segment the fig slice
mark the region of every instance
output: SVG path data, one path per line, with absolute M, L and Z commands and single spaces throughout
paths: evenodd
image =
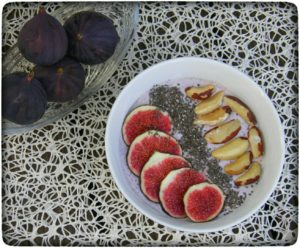
M 251 164 L 253 157 L 252 153 L 249 151 L 238 157 L 234 162 L 227 164 L 224 168 L 224 172 L 230 175 L 238 175 L 240 174 L 247 169 L 248 169 L 250 164 Z
M 135 175 L 139 176 L 141 172 L 143 167 L 155 151 L 177 155 L 182 155 L 182 150 L 178 142 L 171 136 L 165 133 L 155 130 L 150 130 L 143 133 L 134 139 L 129 148 L 127 158 L 128 165 L 130 169 Z
M 155 202 L 159 202 L 159 191 L 160 185 L 162 181 L 170 171 L 181 168 L 190 167 L 190 163 L 183 158 L 183 157 L 175 155 L 167 154 L 168 153 L 155 152 L 144 166 L 141 173 L 140 178 L 141 188 L 143 192 L 151 201 Z
M 167 175 L 161 183 L 160 187 L 159 196 L 160 201 L 164 210 L 171 216 L 177 218 L 182 218 L 186 217 L 186 214 L 184 208 L 183 196 L 190 186 L 204 182 L 206 179 L 204 175 L 196 170 L 189 168 L 180 168 L 182 169 L 173 170 Z
M 231 109 L 239 115 L 251 126 L 255 125 L 256 123 L 256 118 L 255 116 L 248 106 L 242 101 L 238 98 L 234 96 L 225 96 L 224 99 L 224 104 L 228 105 Z
M 201 115 L 197 115 L 196 119 L 194 120 L 193 124 L 198 125 L 216 125 L 221 123 L 226 120 L 229 116 L 231 112 L 231 111 L 230 107 L 226 106 L 222 106 L 224 107 L 220 107 L 211 112 L 207 114 Z
M 223 100 L 224 92 L 225 91 L 220 91 L 218 92 L 212 96 L 202 101 L 196 106 L 194 110 L 197 115 L 203 115 L 213 111 L 219 107 L 221 106 Z
M 208 183 L 204 181 L 203 183 L 197 184 L 190 187 L 187 191 L 184 196 L 184 203 L 185 211 L 187 215 L 192 221 L 197 222 L 205 222 L 211 220 L 217 216 L 221 211 L 223 207 L 225 197 L 221 189 L 217 185 Z
M 231 120 L 208 131 L 206 133 L 204 136 L 204 137 L 208 143 L 215 144 L 221 144 L 227 142 L 233 138 L 238 134 L 241 129 L 241 125 L 239 120 Z
M 260 177 L 261 173 L 261 166 L 258 162 L 254 162 L 246 172 L 237 178 L 234 182 L 236 186 L 242 186 L 250 184 L 258 181 Z
M 260 130 L 255 126 L 254 126 L 250 128 L 248 132 L 248 137 L 252 153 L 253 153 L 254 158 L 257 158 L 263 155 L 263 151 L 264 149 L 262 136 Z
M 249 144 L 248 139 L 244 137 L 240 137 L 230 141 L 224 145 L 218 148 L 212 152 L 212 156 L 220 160 L 228 160 L 235 159 L 241 155 L 248 150 Z
M 156 130 L 164 132 L 170 134 L 172 127 L 172 123 L 171 118 L 168 113 L 155 106 L 149 105 L 142 105 L 132 110 L 127 116 L 123 124 L 122 131 L 123 138 L 126 144 L 130 145 L 135 138 L 139 135 L 149 130 Z
M 202 100 L 206 99 L 211 96 L 214 89 L 215 88 L 214 85 L 204 85 L 206 86 L 196 87 L 187 87 L 185 90 L 186 95 L 190 98 L 194 100 Z

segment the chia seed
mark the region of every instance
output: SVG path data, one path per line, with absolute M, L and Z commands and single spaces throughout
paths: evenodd
M 211 152 L 207 147 L 207 143 L 202 134 L 201 135 L 203 127 L 193 125 L 193 121 L 195 117 L 194 111 L 195 103 L 185 96 L 177 86 L 157 85 L 150 90 L 149 97 L 150 104 L 160 107 L 163 110 L 168 112 L 172 119 L 173 127 L 173 133 L 181 133 L 179 141 L 183 151 L 183 155 L 190 163 L 193 168 L 202 172 L 206 175 L 208 181 L 217 185 L 221 188 L 225 196 L 224 207 L 223 214 L 227 214 L 242 204 L 246 198 L 246 194 L 239 195 L 238 191 L 233 189 L 232 184 L 233 178 L 224 173 L 222 167 L 219 165 L 217 160 L 211 157 Z

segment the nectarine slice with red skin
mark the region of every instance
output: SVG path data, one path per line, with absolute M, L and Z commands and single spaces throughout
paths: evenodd
M 247 152 L 246 152 L 235 160 L 234 162 L 227 164 L 224 168 L 224 172 L 230 175 L 238 175 L 245 171 L 247 169 L 248 169 L 250 164 L 251 164 L 253 157 L 252 153 L 249 151 Z
M 252 153 L 253 153 L 254 158 L 257 158 L 263 155 L 264 146 L 263 143 L 262 135 L 259 129 L 255 126 L 254 126 L 250 128 L 248 132 L 248 137 Z
M 226 106 L 222 106 L 224 107 L 220 107 L 211 112 L 207 114 L 201 115 L 197 115 L 196 119 L 194 120 L 193 124 L 198 125 L 216 125 L 221 123 L 225 121 L 229 116 L 231 112 L 231 111 L 230 107 Z
M 186 95 L 190 98 L 194 100 L 202 100 L 206 99 L 211 96 L 215 87 L 213 86 L 215 85 L 205 85 L 207 86 L 195 87 L 187 87 L 185 90 Z
M 242 101 L 238 98 L 234 96 L 225 96 L 224 99 L 224 103 L 230 107 L 231 107 L 232 111 L 236 112 L 238 114 L 251 126 L 255 125 L 256 123 L 256 118 L 255 116 L 248 106 Z
M 211 144 L 220 144 L 225 143 L 229 141 L 235 137 L 239 132 L 241 129 L 241 125 L 239 120 L 232 120 L 225 123 L 211 129 L 205 133 L 204 137 L 207 142 Z
M 245 137 L 240 137 L 230 141 L 224 145 L 216 149 L 212 152 L 212 156 L 220 160 L 230 160 L 235 159 L 242 155 L 242 154 L 248 150 L 249 144 L 248 139 Z
M 220 107 L 222 103 L 224 94 L 224 91 L 219 91 L 217 93 L 202 101 L 196 106 L 194 110 L 197 115 L 203 115 L 211 112 Z
M 236 186 L 242 186 L 246 185 L 251 184 L 258 181 L 261 175 L 261 165 L 257 162 L 253 162 L 255 163 L 252 163 L 248 170 L 243 174 L 237 178 L 234 182 Z

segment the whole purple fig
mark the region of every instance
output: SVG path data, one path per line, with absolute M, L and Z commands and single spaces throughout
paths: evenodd
M 46 13 L 46 11 L 44 8 L 40 8 L 38 14 L 31 19 L 24 25 L 19 34 L 18 39 L 18 46 L 20 51 L 25 58 L 29 61 L 39 65 L 49 65 L 53 64 L 57 62 L 64 57 L 67 51 L 68 44 L 67 37 L 66 33 L 63 27 L 56 18 Z
M 3 105 L 2 111 L 3 117 L 13 122 L 20 124 L 28 124 L 32 123 L 36 121 L 42 117 L 45 111 L 47 102 L 47 98 L 46 93 L 41 84 L 38 80 L 31 75 L 27 74 L 23 72 L 15 72 L 4 77 L 2 81 L 2 107 Z
M 59 102 L 63 102 L 68 101 L 73 99 L 80 93 L 84 86 L 85 78 L 85 73 L 83 68 L 80 63 L 70 58 L 66 57 L 61 60 L 55 64 L 50 66 L 36 66 L 34 70 L 35 77 L 41 82 L 47 94 L 48 101 Z
M 68 55 L 74 58 L 80 62 L 84 64 L 92 65 L 101 63 L 105 61 L 112 56 L 119 41 L 119 37 L 115 27 L 112 20 L 105 16 L 99 13 L 90 11 L 85 11 L 74 14 L 65 22 L 64 27 L 67 33 L 69 43 L 68 50 Z

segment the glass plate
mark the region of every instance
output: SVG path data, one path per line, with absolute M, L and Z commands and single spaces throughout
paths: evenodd
M 59 5 L 55 7 L 55 10 L 50 12 L 46 5 L 45 7 L 51 15 L 57 18 L 62 24 L 72 15 L 77 12 L 85 10 L 93 10 L 101 13 L 112 19 L 117 29 L 120 39 L 120 40 L 112 57 L 102 64 L 91 66 L 83 65 L 86 73 L 85 87 L 76 99 L 65 103 L 54 103 L 48 102 L 46 111 L 42 118 L 34 123 L 29 125 L 19 125 L 2 118 L 2 134 L 15 134 L 25 132 L 45 126 L 61 118 L 78 107 L 98 90 L 104 82 L 108 80 L 116 70 L 129 48 L 138 24 L 138 3 L 119 3 L 112 2 L 102 3 L 98 2 L 96 3 L 59 3 Z M 30 71 L 34 65 L 23 58 L 19 51 L 18 47 L 15 45 L 3 56 L 2 73 L 5 75 L 17 71 Z M 32 3 L 23 7 L 21 11 L 25 11 L 29 13 L 22 21 L 26 22 L 36 14 L 39 5 L 36 3 Z M 3 25 L 5 28 L 5 19 L 3 19 Z M 24 25 L 18 25 L 21 27 Z

